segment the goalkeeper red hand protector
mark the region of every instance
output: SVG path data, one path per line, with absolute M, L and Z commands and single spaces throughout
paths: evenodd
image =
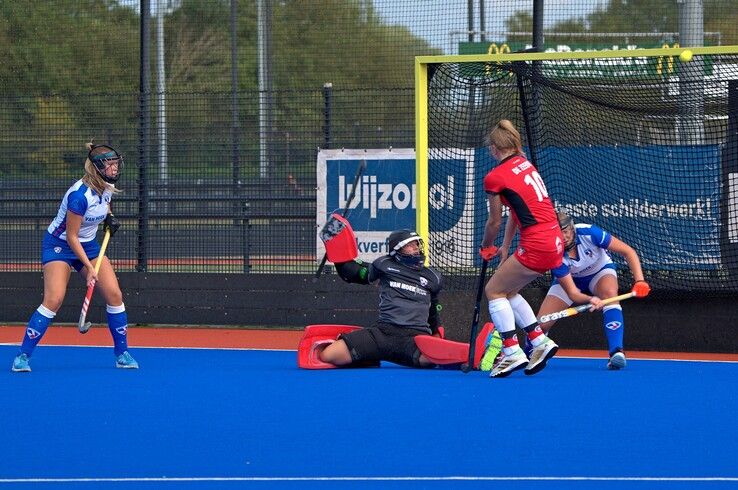
M 492 260 L 497 254 L 499 248 L 493 245 L 491 246 L 485 247 L 481 247 L 479 252 L 481 257 L 485 260 L 488 261 Z
M 644 280 L 639 280 L 634 283 L 632 290 L 636 297 L 641 298 L 646 297 L 650 293 L 651 289 L 648 283 Z
M 320 237 L 325 246 L 327 258 L 330 262 L 337 263 L 348 262 L 354 260 L 358 255 L 358 248 L 355 235 L 349 222 L 343 216 L 333 213 L 327 221 L 320 233 Z

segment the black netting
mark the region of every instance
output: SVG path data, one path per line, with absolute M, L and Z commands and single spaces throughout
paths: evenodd
M 637 249 L 648 279 L 656 289 L 672 294 L 682 291 L 734 292 L 738 287 L 738 76 L 738 56 L 696 56 L 687 64 L 670 57 L 638 58 L 602 58 L 506 64 L 444 64 L 433 66 L 429 94 L 429 170 L 431 183 L 453 175 L 465 176 L 457 188 L 458 205 L 466 210 L 461 220 L 456 209 L 435 206 L 431 195 L 430 229 L 443 241 L 453 237 L 462 243 L 462 252 L 436 254 L 436 265 L 447 272 L 467 274 L 461 281 L 465 287 L 471 286 L 479 258 L 463 251 L 477 249 L 488 212 L 480 181 L 493 165 L 484 144 L 485 134 L 501 119 L 511 119 L 523 135 L 528 156 L 535 162 L 557 207 L 570 213 L 577 221 L 596 224 Z M 633 283 L 621 256 L 613 257 L 620 264 L 622 288 Z

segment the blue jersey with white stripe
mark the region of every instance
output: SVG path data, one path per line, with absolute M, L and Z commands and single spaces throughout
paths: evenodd
M 565 276 L 568 272 L 575 278 L 590 276 L 597 273 L 604 267 L 613 263 L 607 249 L 612 239 L 612 235 L 595 225 L 587 224 L 575 224 L 576 234 L 576 252 L 575 257 L 570 256 L 568 252 L 564 254 L 564 260 L 561 266 L 552 272 L 555 278 L 559 278 Z
M 111 187 L 107 187 L 101 196 L 91 189 L 80 179 L 68 189 L 60 205 L 57 215 L 51 223 L 47 230 L 50 235 L 66 241 L 67 211 L 82 216 L 82 221 L 78 235 L 80 242 L 88 242 L 95 239 L 99 224 L 104 221 L 107 214 L 112 195 Z

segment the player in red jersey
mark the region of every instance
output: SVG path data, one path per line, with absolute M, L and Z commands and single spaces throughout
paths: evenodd
M 542 178 L 534 166 L 523 154 L 520 134 L 509 120 L 500 120 L 489 135 L 490 154 L 500 163 L 484 177 L 484 189 L 488 196 L 489 216 L 486 224 L 480 252 L 483 259 L 490 260 L 498 254 L 500 258 L 500 265 L 485 287 L 491 319 L 503 340 L 503 352 L 490 372 L 490 377 L 503 377 L 523 367 L 528 375 L 538 373 L 559 348 L 541 329 L 529 304 L 519 293 L 522 288 L 550 269 L 574 303 L 591 303 L 594 308 L 602 308 L 601 299 L 580 293 L 566 268 L 561 268 L 564 250 L 564 242 L 556 214 Z M 516 324 L 526 332 L 531 346 L 530 361 L 519 345 L 515 332 Z M 502 244 L 499 250 L 493 243 L 501 227 L 503 205 L 508 207 L 510 211 Z M 508 251 L 517 229 L 521 231 L 519 244 L 513 256 L 508 257 Z M 558 277 L 557 270 L 562 271 L 562 277 Z

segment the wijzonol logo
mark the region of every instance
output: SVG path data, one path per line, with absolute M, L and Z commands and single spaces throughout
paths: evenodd
M 354 198 L 351 202 L 349 220 L 356 234 L 358 248 L 363 259 L 370 260 L 387 253 L 387 237 L 391 231 L 402 228 L 415 229 L 420 196 L 416 180 L 416 163 L 414 149 L 396 149 L 392 150 L 321 150 L 318 157 L 317 223 L 320 228 L 330 212 L 340 212 L 345 208 L 351 194 L 357 170 L 363 160 L 367 164 L 357 183 Z M 474 246 L 482 237 L 467 235 L 474 227 L 477 207 L 487 210 L 485 201 L 476 202 L 479 192 L 475 192 L 489 164 L 482 169 L 475 169 L 476 151 L 445 149 L 429 153 L 427 203 L 430 236 L 426 245 L 436 265 L 442 263 L 445 257 L 457 264 L 461 263 L 472 265 L 475 258 Z M 322 242 L 316 236 L 318 256 L 323 254 Z
M 356 195 L 349 209 L 361 208 L 369 211 L 370 219 L 377 219 L 379 211 L 390 210 L 403 210 L 409 208 L 416 209 L 416 184 L 383 182 L 378 175 L 365 175 L 360 180 L 357 186 Z M 347 179 L 345 175 L 340 175 L 338 179 L 338 204 L 340 208 L 344 208 L 351 193 L 353 183 L 351 178 Z
M 417 207 L 417 189 L 415 181 L 415 161 L 403 159 L 383 160 L 367 160 L 367 168 L 358 182 L 354 198 L 351 203 L 351 221 L 355 229 L 372 230 L 390 230 L 402 227 L 415 228 L 415 211 Z M 452 169 L 453 173 L 431 176 L 428 192 L 430 212 L 452 213 L 457 221 L 463 212 L 465 189 L 460 183 L 466 182 L 463 167 L 460 171 Z M 344 209 L 352 190 L 357 165 L 328 165 L 328 209 Z M 455 221 L 447 218 L 442 222 L 451 223 Z
M 357 195 L 352 202 L 351 209 L 358 207 L 369 210 L 371 219 L 377 218 L 378 210 L 401 210 L 409 208 L 416 209 L 416 185 L 403 183 L 394 184 L 390 182 L 382 183 L 376 175 L 362 177 L 357 186 Z M 455 186 L 455 179 L 454 175 L 448 175 L 445 183 L 437 183 L 429 187 L 429 203 L 432 209 L 438 210 L 446 208 L 450 210 L 454 208 Z M 350 195 L 353 184 L 346 176 L 340 174 L 338 183 L 339 193 L 339 207 L 344 208 Z

